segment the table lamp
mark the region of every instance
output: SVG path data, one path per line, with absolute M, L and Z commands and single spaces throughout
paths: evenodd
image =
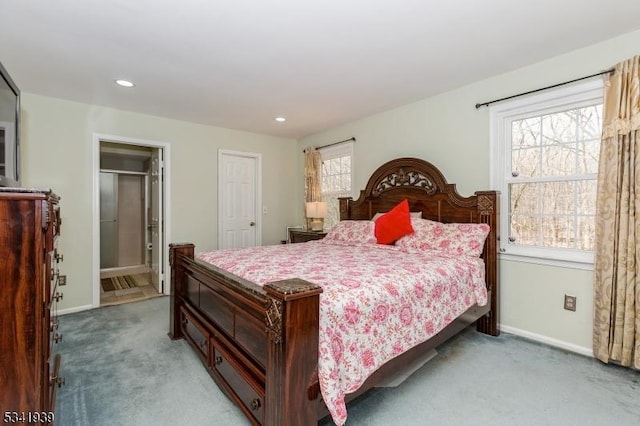
M 326 202 L 317 201 L 313 202 L 306 202 L 306 216 L 311 219 L 311 231 L 319 232 L 323 230 L 323 220 L 327 215 L 327 206 Z

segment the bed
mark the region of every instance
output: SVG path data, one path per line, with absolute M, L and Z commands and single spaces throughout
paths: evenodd
M 313 275 L 304 275 L 294 268 L 287 279 L 284 263 L 281 270 L 269 264 L 274 282 L 263 276 L 238 273 L 241 263 L 204 255 L 196 256 L 193 243 L 170 244 L 171 282 L 170 338 L 187 340 L 201 359 L 208 372 L 227 396 L 237 404 L 253 424 L 276 425 L 301 425 L 314 424 L 330 412 L 337 424 L 342 423 L 346 415 L 340 411 L 341 401 L 333 402 L 333 395 L 325 401 L 322 394 L 329 393 L 323 361 L 327 352 L 323 325 L 326 320 L 329 295 L 338 294 L 325 283 L 326 292 Z M 355 398 L 395 374 L 400 368 L 423 355 L 475 322 L 479 332 L 498 336 L 498 272 L 497 268 L 498 194 L 494 191 L 479 191 L 469 197 L 461 197 L 453 184 L 448 184 L 440 171 L 427 161 L 413 158 L 400 158 L 385 163 L 374 172 L 357 200 L 340 198 L 340 221 L 368 221 L 378 213 L 391 211 L 402 201 L 407 200 L 411 211 L 420 213 L 424 219 L 450 224 L 487 224 L 488 234 L 479 250 L 486 298 L 480 303 L 468 296 L 472 303 L 447 321 L 448 325 L 431 331 L 427 340 L 409 348 L 403 347 L 379 365 L 374 363 L 375 372 L 367 371 L 363 380 L 340 394 L 344 402 Z M 292 250 L 292 246 L 298 246 L 298 254 L 308 252 L 321 261 L 317 265 L 322 268 L 323 253 L 315 250 L 335 250 L 336 255 L 345 258 L 338 246 L 331 247 L 330 242 L 313 241 L 286 247 L 257 248 L 261 250 Z M 400 259 L 412 256 L 387 246 L 388 254 L 379 254 L 377 258 L 396 256 Z M 264 262 L 255 251 L 256 264 L 269 262 L 270 254 L 264 256 Z M 385 267 L 381 260 L 375 268 Z

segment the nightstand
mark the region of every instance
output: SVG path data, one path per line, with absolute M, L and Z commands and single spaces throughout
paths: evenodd
M 295 229 L 289 229 L 289 239 L 291 243 L 301 243 L 313 240 L 320 240 L 326 236 L 326 232 L 309 231 L 305 230 Z

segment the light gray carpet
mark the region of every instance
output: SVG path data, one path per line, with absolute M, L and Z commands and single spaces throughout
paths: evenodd
M 347 425 L 533 425 L 640 425 L 640 373 L 611 365 L 504 334 L 496 339 L 468 330 L 440 348 L 437 356 L 398 387 L 374 389 L 349 405 Z M 62 373 L 67 383 L 58 392 L 56 416 L 58 426 L 79 425 L 167 425 L 217 425 L 228 426 L 249 424 L 238 409 L 221 393 L 185 341 L 172 341 L 167 337 L 169 304 L 168 296 L 67 315 L 60 320 L 64 341 L 58 345 L 62 358 Z M 333 424 L 326 418 L 320 424 L 325 426 Z

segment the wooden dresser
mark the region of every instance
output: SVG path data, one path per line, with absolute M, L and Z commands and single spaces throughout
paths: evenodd
M 57 303 L 63 296 L 59 286 L 66 283 L 61 282 L 57 266 L 62 259 L 56 248 L 60 227 L 59 197 L 50 191 L 14 188 L 0 188 L 0 415 L 5 423 L 32 424 L 53 424 L 56 389 L 64 383 L 64 379 L 59 377 L 60 355 L 54 354 L 55 345 L 62 337 L 58 330 Z

